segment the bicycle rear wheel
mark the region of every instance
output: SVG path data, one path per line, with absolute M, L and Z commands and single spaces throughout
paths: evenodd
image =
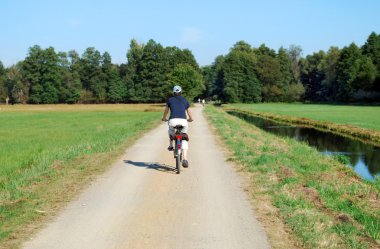
M 182 151 L 178 150 L 178 143 L 176 140 L 175 145 L 175 153 L 174 151 L 176 162 L 176 166 L 177 174 L 180 174 L 181 168 L 180 170 L 181 164 L 181 152 Z
M 180 174 L 181 169 L 179 168 L 181 168 L 181 164 L 180 155 L 177 154 L 176 159 L 176 164 L 177 174 Z

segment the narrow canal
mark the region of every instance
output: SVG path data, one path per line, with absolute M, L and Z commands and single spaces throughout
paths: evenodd
M 307 142 L 309 145 L 315 147 L 320 152 L 327 155 L 345 155 L 349 160 L 348 166 L 352 167 L 363 179 L 369 180 L 373 180 L 375 176 L 380 175 L 380 147 L 375 146 L 356 140 L 332 133 L 319 130 L 313 128 L 309 128 L 289 125 L 270 120 L 233 111 L 229 111 L 228 113 L 243 119 L 268 132 L 281 136 L 286 136 L 301 141 Z

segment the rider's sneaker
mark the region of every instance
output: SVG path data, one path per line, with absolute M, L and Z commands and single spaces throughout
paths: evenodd
M 173 151 L 174 150 L 173 146 L 169 146 L 167 149 L 169 150 L 167 151 Z
M 186 168 L 190 165 L 189 164 L 187 160 L 183 160 L 182 165 L 185 169 Z

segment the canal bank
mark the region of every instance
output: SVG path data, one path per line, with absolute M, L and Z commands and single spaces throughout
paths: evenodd
M 250 186 L 248 190 L 252 193 L 252 202 L 264 223 L 266 227 L 277 227 L 273 217 L 278 217 L 302 247 L 309 248 L 374 248 L 379 246 L 380 236 L 380 213 L 379 182 L 370 183 L 362 180 L 350 169 L 336 160 L 322 155 L 315 149 L 305 143 L 301 143 L 289 138 L 276 136 L 263 131 L 255 126 L 228 114 L 221 108 L 209 107 L 205 109 L 211 125 L 215 127 L 215 131 L 220 137 L 230 154 L 230 160 L 241 166 L 243 170 L 248 176 Z
M 352 167 L 357 174 L 363 179 L 373 181 L 375 177 L 380 177 L 380 147 L 374 145 L 351 137 L 342 135 L 322 129 L 317 129 L 310 126 L 305 126 L 295 125 L 289 122 L 282 122 L 258 116 L 253 114 L 236 110 L 228 110 L 227 113 L 243 119 L 259 128 L 276 135 L 288 137 L 300 141 L 305 142 L 309 145 L 315 148 L 324 155 L 333 156 L 348 166 Z
M 280 122 L 289 123 L 287 124 L 297 125 L 305 127 L 311 127 L 324 130 L 346 136 L 356 139 L 360 140 L 365 143 L 369 143 L 376 146 L 380 146 L 380 131 L 371 130 L 362 128 L 356 126 L 345 124 L 340 124 L 332 122 L 324 121 L 320 121 L 308 118 L 276 114 L 264 112 L 258 112 L 250 110 L 246 110 L 235 108 L 231 108 L 228 104 L 225 108 L 223 105 L 224 110 L 229 111 L 237 111 L 251 115 Z

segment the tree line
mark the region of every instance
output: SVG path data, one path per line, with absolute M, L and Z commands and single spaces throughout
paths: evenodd
M 207 90 L 206 95 L 227 102 L 291 102 L 295 101 L 316 102 L 380 102 L 380 34 L 372 32 L 363 46 L 359 47 L 354 43 L 341 49 L 332 46 L 327 52 L 321 51 L 314 53 L 303 58 L 301 46 L 292 45 L 287 49 L 281 48 L 277 51 L 269 48 L 263 44 L 256 49 L 244 41 L 238 42 L 232 47 L 227 55 L 217 57 L 212 65 L 202 68 Z
M 296 101 L 315 102 L 380 102 L 380 35 L 372 31 L 363 46 L 359 47 L 354 43 L 342 48 L 332 47 L 327 51 L 320 51 L 302 58 L 302 50 L 300 46 L 292 45 L 288 48 L 281 48 L 276 51 L 263 44 L 256 48 L 243 41 L 238 41 L 230 50 L 228 54 L 217 56 L 211 65 L 200 67 L 190 50 L 173 47 L 165 47 L 151 39 L 145 44 L 141 44 L 132 39 L 126 55 L 127 63 L 119 65 L 113 64 L 109 52 L 101 53 L 93 47 L 87 48 L 81 56 L 74 50 L 67 52 L 56 52 L 53 47 L 43 49 L 37 45 L 30 48 L 24 60 L 6 69 L 0 61 L 0 102 L 41 104 L 54 103 L 141 103 L 164 102 L 171 93 L 172 86 L 178 84 L 183 87 L 185 96 L 191 100 L 199 97 L 228 102 L 292 102 Z
M 149 40 L 146 44 L 140 44 L 132 39 L 127 54 L 128 63 L 119 65 L 113 64 L 109 52 L 101 53 L 93 47 L 88 47 L 81 56 L 74 50 L 67 52 L 56 52 L 53 47 L 43 49 L 37 45 L 29 48 L 26 59 L 6 69 L 0 62 L 0 102 L 6 102 L 27 104 L 82 103 L 129 103 L 164 102 L 169 95 L 174 84 L 180 84 L 185 90 L 184 95 L 191 99 L 201 94 L 205 88 L 200 68 L 190 50 L 173 47 L 164 47 L 153 40 Z

